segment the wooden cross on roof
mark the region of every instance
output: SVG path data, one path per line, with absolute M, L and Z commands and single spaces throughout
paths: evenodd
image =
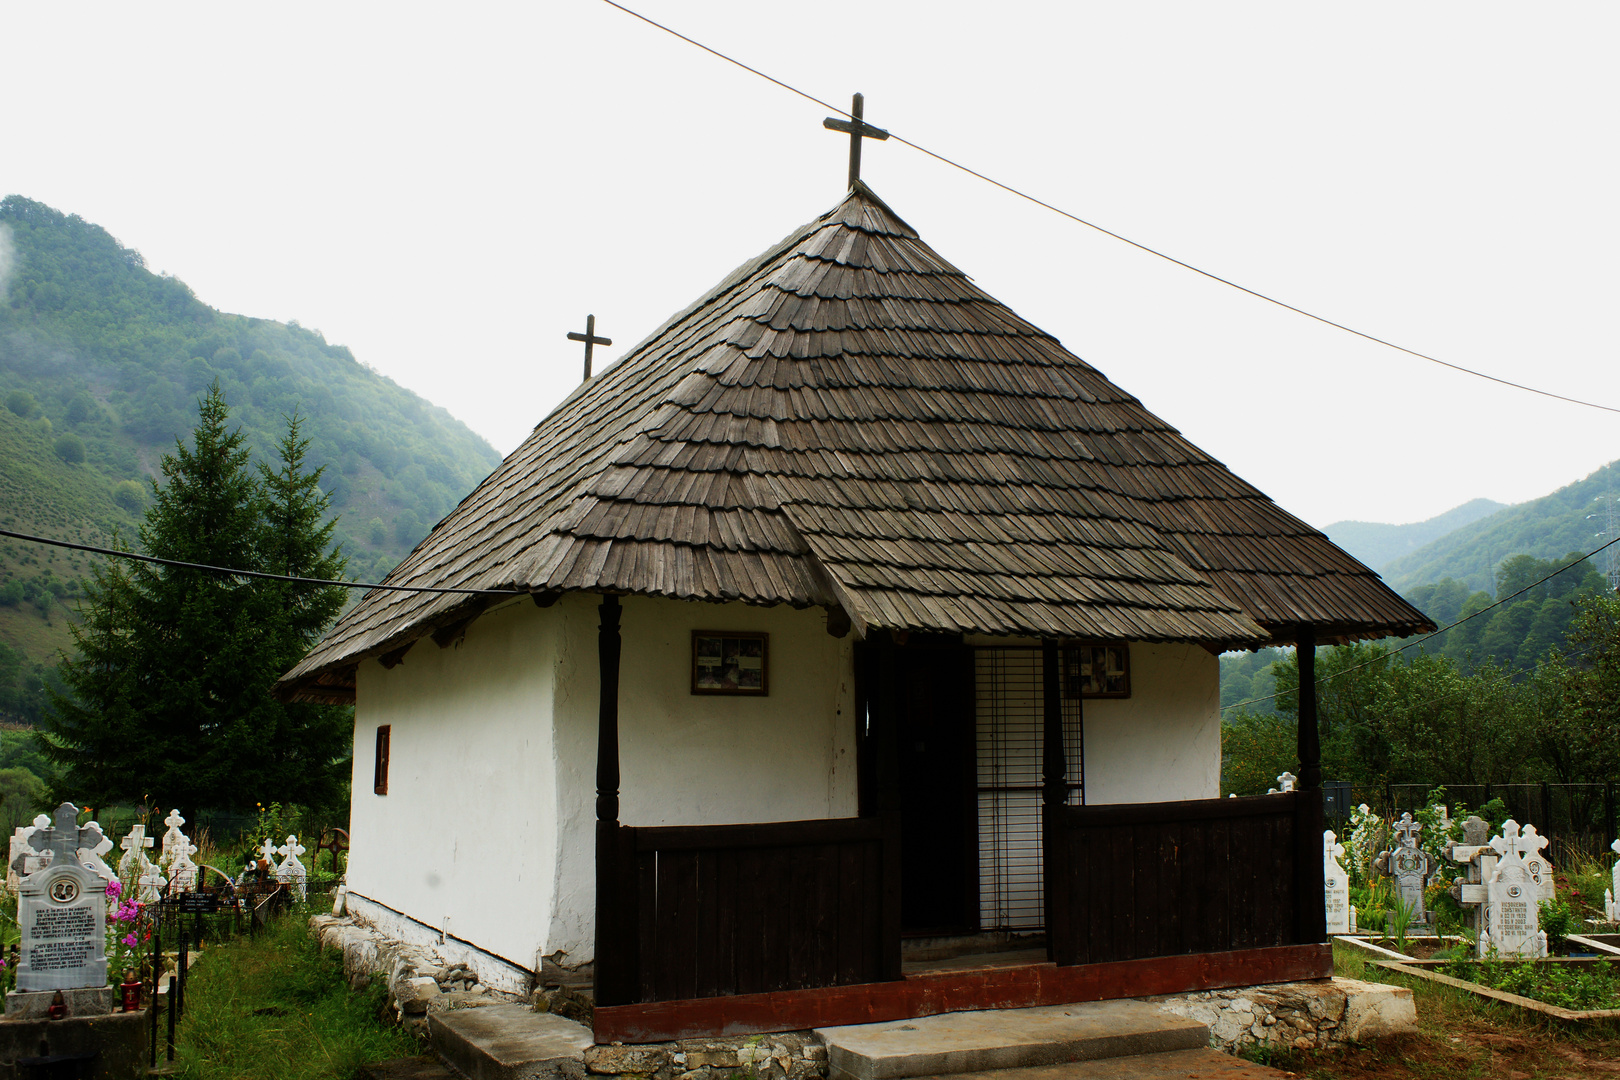
M 592 376 L 592 356 L 593 346 L 598 344 L 608 346 L 612 344 L 611 339 L 595 336 L 595 318 L 593 313 L 587 317 L 586 329 L 584 333 L 574 332 L 569 332 L 567 336 L 569 340 L 580 341 L 584 343 L 584 380 L 589 380 Z
M 860 176 L 861 142 L 863 137 L 881 141 L 890 138 L 887 131 L 865 123 L 863 119 L 863 94 L 854 93 L 850 120 L 831 117 L 824 119 L 824 128 L 850 134 L 849 187 L 853 189 Z

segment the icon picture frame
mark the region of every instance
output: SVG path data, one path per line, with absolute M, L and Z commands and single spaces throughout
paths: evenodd
M 691 694 L 697 695 L 746 696 L 769 696 L 769 633 L 723 630 L 692 630 Z
M 1063 646 L 1061 664 L 1064 697 L 1091 699 L 1126 698 L 1131 697 L 1129 645 L 1122 643 L 1083 643 Z

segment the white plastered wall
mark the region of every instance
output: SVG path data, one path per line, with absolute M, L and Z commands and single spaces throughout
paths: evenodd
M 1218 658 L 1198 645 L 1133 643 L 1130 647 L 1131 697 L 1123 699 L 1086 699 L 1083 712 L 1084 737 L 1085 802 L 1089 804 L 1175 801 L 1218 797 L 1220 792 L 1221 746 Z
M 853 709 L 852 637 L 837 639 L 827 634 L 824 610 L 692 603 L 630 596 L 623 601 L 619 708 L 622 824 L 636 826 L 743 823 L 854 816 L 858 812 Z M 555 716 L 559 771 L 560 852 L 548 952 L 563 950 L 570 965 L 592 958 L 594 947 L 594 812 L 599 673 L 597 662 L 597 598 L 575 595 L 558 604 L 565 622 Z M 769 632 L 769 693 L 762 698 L 691 694 L 691 634 L 695 629 Z
M 553 902 L 558 841 L 552 725 L 558 622 L 524 598 L 487 613 L 472 623 L 461 643 L 441 649 L 429 637 L 418 641 L 397 667 L 385 670 L 375 659 L 358 668 L 349 883 L 351 890 L 532 971 L 544 950 L 545 916 Z M 391 755 L 387 795 L 373 794 L 375 735 L 379 724 L 391 725 Z
M 422 923 L 449 933 L 532 971 L 546 955 L 572 966 L 594 957 L 596 759 L 599 692 L 597 596 L 574 594 L 543 611 L 525 599 L 488 613 L 471 624 L 461 645 L 442 650 L 424 638 L 392 670 L 368 660 L 358 668 L 350 889 Z M 620 694 L 621 823 L 628 825 L 720 824 L 852 816 L 857 813 L 851 640 L 830 637 L 822 609 L 764 608 L 627 597 L 622 602 Z M 763 698 L 691 694 L 691 632 L 696 629 L 769 632 L 769 694 Z M 389 794 L 372 794 L 375 731 L 384 723 L 392 725 Z

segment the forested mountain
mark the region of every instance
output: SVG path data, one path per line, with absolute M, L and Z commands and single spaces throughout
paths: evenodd
M 1425 521 L 1400 525 L 1346 520 L 1329 525 L 1322 530 L 1331 540 L 1370 568 L 1377 569 L 1438 539 L 1506 508 L 1504 504 L 1480 497 Z
M 500 460 L 491 446 L 450 415 L 357 361 L 348 349 L 298 325 L 223 313 L 199 301 L 182 281 L 148 271 L 139 252 L 124 247 L 100 227 L 17 195 L 0 200 L 0 527 L 94 544 L 131 544 L 159 458 L 194 427 L 199 396 L 217 379 L 256 458 L 269 458 L 294 409 L 305 415 L 311 465 L 323 465 L 350 579 L 378 580 Z M 38 666 L 68 644 L 65 620 L 92 556 L 0 538 L 0 718 L 26 712 Z
M 1614 505 L 1616 525 L 1620 525 L 1620 503 L 1610 502 L 1620 497 L 1620 462 L 1612 462 L 1585 478 L 1541 498 L 1514 505 L 1428 543 L 1420 549 L 1380 567 L 1375 565 L 1390 586 L 1400 593 L 1450 577 L 1464 584 L 1469 591 L 1494 589 L 1496 573 L 1504 560 L 1521 554 L 1549 560 L 1572 551 L 1590 552 L 1611 537 L 1602 535 L 1609 530 L 1609 507 Z

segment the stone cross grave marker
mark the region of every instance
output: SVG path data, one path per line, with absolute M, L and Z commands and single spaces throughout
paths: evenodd
M 276 870 L 276 880 L 289 885 L 302 899 L 306 894 L 307 871 L 298 857 L 307 850 L 298 840 L 296 836 L 290 834 L 283 845 L 275 848 L 275 852 L 285 857 Z
M 143 875 L 151 864 L 144 851 L 154 846 L 155 838 L 147 836 L 144 824 L 135 824 L 119 845 L 125 852 L 118 865 L 118 873 L 121 878 L 134 880 Z
M 56 811 L 53 823 L 35 832 L 34 844 L 52 850 L 50 864 L 22 880 L 19 894 L 20 960 L 17 971 L 18 993 L 105 986 L 107 979 L 105 948 L 105 884 L 98 875 L 81 865 L 77 854 L 86 840 L 93 846 L 101 840 L 99 829 L 90 834 L 77 826 L 78 807 L 64 802 Z
M 1340 862 L 1345 850 L 1342 844 L 1338 843 L 1334 831 L 1328 830 L 1323 833 L 1324 845 L 1324 867 L 1326 898 L 1326 928 L 1329 935 L 1352 933 L 1348 887 L 1348 875 Z
M 168 882 L 160 866 L 148 861 L 137 881 L 137 899 L 144 904 L 154 903 L 161 900 L 167 887 Z
M 44 814 L 37 816 L 32 826 L 19 826 L 15 828 L 11 841 L 7 872 L 7 888 L 15 894 L 19 886 L 21 879 L 43 868 L 49 861 L 49 854 L 35 849 L 30 842 L 31 838 L 39 828 L 50 824 L 50 817 Z
M 1538 887 L 1539 899 L 1545 901 L 1554 899 L 1556 895 L 1554 877 L 1549 859 L 1540 853 L 1549 843 L 1548 838 L 1540 836 L 1532 823 L 1520 827 L 1519 833 L 1511 842 L 1525 864 L 1527 870 Z M 1510 842 L 1505 835 L 1491 840 L 1491 845 L 1500 855 L 1505 853 L 1504 846 Z
M 1417 846 L 1417 835 L 1423 827 L 1419 822 L 1414 821 L 1410 812 L 1405 812 L 1393 827 L 1398 839 L 1396 845 L 1392 850 L 1381 853 L 1375 864 L 1380 871 L 1395 879 L 1398 901 L 1409 913 L 1408 927 L 1426 929 L 1430 923 L 1424 903 L 1423 887 L 1430 870 L 1431 859 L 1427 853 Z
M 103 834 L 97 821 L 90 821 L 81 830 L 81 843 L 76 853 L 81 865 L 95 873 L 103 879 L 104 884 L 116 879 L 116 873 L 105 863 L 103 856 L 113 848 L 113 841 Z
M 1620 921 L 1620 905 L 1616 905 L 1615 898 L 1620 896 L 1620 861 L 1618 859 L 1612 872 L 1613 889 L 1606 892 L 1606 917 L 1608 921 L 1614 922 Z M 1611 849 L 1620 856 L 1620 838 L 1611 843 Z
M 193 891 L 197 884 L 198 870 L 190 856 L 198 850 L 179 828 L 186 822 L 177 809 L 173 809 L 163 822 L 168 828 L 164 835 L 159 865 L 167 873 L 169 891 L 175 894 Z
M 1463 823 L 1464 843 L 1447 842 L 1445 852 L 1448 858 L 1466 867 L 1466 876 L 1457 877 L 1448 891 L 1463 906 L 1472 911 L 1477 939 L 1483 940 L 1485 936 L 1483 925 L 1483 905 L 1485 901 L 1485 881 L 1495 864 L 1494 850 L 1488 843 L 1490 832 L 1488 823 L 1476 815 L 1470 815 Z
M 1532 877 L 1519 842 L 1520 832 L 1518 824 L 1510 819 L 1504 824 L 1501 836 L 1493 839 L 1491 845 L 1498 853 L 1495 867 L 1485 885 L 1484 921 L 1485 935 L 1481 939 L 1482 952 L 1493 949 L 1501 956 L 1535 958 L 1547 955 L 1546 935 L 1539 929 L 1540 886 Z

